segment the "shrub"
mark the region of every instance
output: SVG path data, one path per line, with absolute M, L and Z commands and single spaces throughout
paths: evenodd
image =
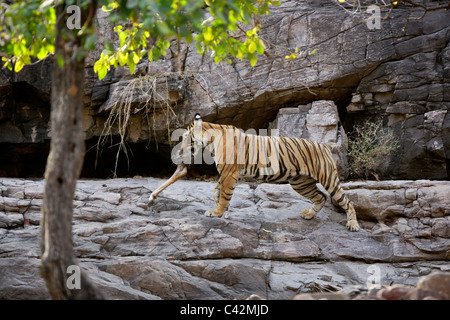
M 349 173 L 351 178 L 360 178 L 367 179 L 371 173 L 378 181 L 378 176 L 376 172 L 385 162 L 389 154 L 399 148 L 398 140 L 390 133 L 383 129 L 382 122 L 369 122 L 361 125 L 355 126 L 354 131 L 349 136 L 348 156 L 349 168 Z

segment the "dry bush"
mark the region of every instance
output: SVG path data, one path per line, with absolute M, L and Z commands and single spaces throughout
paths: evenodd
M 376 179 L 377 177 L 376 170 L 380 168 L 385 162 L 389 154 L 399 148 L 399 142 L 393 135 L 384 129 L 381 122 L 373 123 L 369 122 L 355 127 L 353 133 L 349 134 L 348 160 L 349 164 L 349 173 L 351 178 L 358 178 L 367 179 L 371 173 Z

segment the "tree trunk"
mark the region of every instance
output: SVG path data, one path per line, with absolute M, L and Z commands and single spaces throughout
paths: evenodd
M 77 57 L 83 40 L 75 33 L 80 30 L 69 30 L 66 25 L 67 17 L 65 3 L 56 7 L 57 21 L 57 35 L 55 43 L 55 57 L 61 56 L 65 62 L 62 68 L 55 61 L 52 74 L 51 111 L 51 145 L 46 167 L 45 176 L 46 180 L 42 210 L 40 247 L 41 253 L 41 273 L 45 280 L 51 296 L 55 299 L 94 299 L 103 298 L 102 294 L 92 285 L 85 273 L 76 271 L 81 271 L 77 265 L 73 250 L 72 231 L 73 199 L 77 180 L 81 172 L 84 155 L 83 106 L 85 67 L 83 58 Z M 94 19 L 96 7 L 96 1 L 92 1 L 87 9 L 81 9 L 84 20 L 90 19 L 90 25 Z

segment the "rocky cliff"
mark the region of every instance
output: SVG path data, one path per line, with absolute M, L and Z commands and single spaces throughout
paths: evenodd
M 135 156 L 131 158 L 131 169 L 154 166 L 153 174 L 160 169 L 155 160 L 159 157 L 161 164 L 168 160 L 168 131 L 178 127 L 186 126 L 196 112 L 200 112 L 206 120 L 235 125 L 245 129 L 264 129 L 275 120 L 280 109 L 307 105 L 313 101 L 332 100 L 336 104 L 340 123 L 347 133 L 352 131 L 354 125 L 378 119 L 400 140 L 400 148 L 386 160 L 388 164 L 379 175 L 384 178 L 407 179 L 449 179 L 450 165 L 449 63 L 450 59 L 450 12 L 445 9 L 427 11 L 400 3 L 389 13 L 383 8 L 380 29 L 369 29 L 367 25 L 368 12 L 355 14 L 332 1 L 291 0 L 273 8 L 270 16 L 261 19 L 261 37 L 267 45 L 267 54 L 261 56 L 253 69 L 248 62 L 233 59 L 231 65 L 224 64 L 216 65 L 207 57 L 199 56 L 193 47 L 179 43 L 181 54 L 176 58 L 169 55 L 156 63 L 141 61 L 134 76 L 125 68 L 110 71 L 104 80 L 98 81 L 91 68 L 106 39 L 114 39 L 113 27 L 106 23 L 104 12 L 99 11 L 98 19 L 100 36 L 97 51 L 93 53 L 86 66 L 85 113 L 85 127 L 88 149 L 95 144 L 111 108 L 130 102 L 133 107 L 127 138 Z M 0 156 L 1 164 L 0 173 L 5 176 L 41 176 L 48 148 L 49 122 L 50 61 L 25 68 L 20 74 L 11 74 L 4 70 L 0 70 L 0 142 L 6 153 L 15 153 L 14 158 Z M 283 57 L 297 47 L 301 50 L 317 49 L 315 54 L 289 61 Z M 84 176 L 94 176 L 95 150 L 87 153 Z M 116 155 L 105 150 L 101 162 L 108 173 L 114 166 L 108 159 Z M 160 141 L 160 147 L 156 153 L 153 141 Z M 428 6 L 437 6 L 437 1 L 425 1 Z M 33 169 L 22 164 L 35 162 Z
M 450 11 L 443 9 L 426 11 L 402 3 L 389 12 L 383 8 L 380 29 L 368 29 L 368 13 L 345 9 L 335 1 L 287 0 L 271 10 L 271 15 L 261 19 L 261 37 L 268 47 L 253 69 L 248 62 L 232 59 L 232 63 L 216 65 L 207 57 L 198 56 L 194 47 L 172 41 L 181 53 L 177 58 L 169 54 L 155 64 L 142 60 L 132 76 L 126 68 L 111 70 L 101 82 L 91 69 L 106 39 L 116 40 L 111 26 L 106 21 L 104 12 L 98 11 L 99 48 L 87 59 L 84 116 L 87 149 L 83 177 L 105 178 L 114 174 L 118 128 L 112 125 L 112 145 L 106 145 L 97 163 L 96 143 L 112 110 L 129 105 L 131 112 L 127 133 L 129 160 L 121 155 L 117 174 L 122 176 L 171 174 L 169 134 L 174 128 L 186 126 L 198 111 L 206 121 L 235 125 L 244 129 L 279 129 L 282 134 L 305 137 L 338 144 L 338 158 L 342 174 L 346 167 L 345 149 L 347 137 L 356 125 L 377 120 L 399 140 L 400 147 L 387 158 L 379 177 L 405 180 L 344 183 L 345 189 L 355 205 L 362 229 L 354 234 L 345 229 L 345 215 L 330 203 L 312 220 L 301 220 L 299 212 L 312 204 L 297 195 L 288 185 L 238 184 L 231 202 L 228 219 L 206 218 L 203 211 L 213 208 L 213 182 L 181 180 L 163 192 L 151 209 L 144 205 L 149 195 L 163 180 L 155 178 L 80 180 L 75 194 L 73 233 L 75 252 L 80 264 L 108 298 L 137 299 L 199 299 L 246 298 L 252 294 L 271 299 L 289 299 L 304 292 L 347 290 L 367 290 L 367 285 L 416 284 L 419 278 L 435 271 L 449 272 L 450 232 L 450 185 L 447 180 L 450 176 L 450 24 Z M 50 70 L 53 63 L 52 58 L 25 68 L 17 74 L 0 69 L 0 177 L 0 198 L 0 298 L 50 298 L 39 271 L 39 225 L 43 186 L 42 176 L 49 148 Z M 315 54 L 289 61 L 283 58 L 297 47 L 302 51 L 316 49 Z M 443 2 L 429 0 L 422 3 L 433 7 Z M 35 177 L 40 179 L 15 179 L 10 177 Z
M 162 179 L 79 180 L 74 203 L 73 237 L 75 253 L 82 267 L 102 290 L 107 298 L 134 299 L 244 299 L 253 294 L 270 299 L 290 299 L 300 293 L 345 290 L 367 291 L 367 286 L 400 284 L 415 285 L 419 278 L 434 271 L 450 271 L 450 201 L 448 197 L 450 186 L 447 182 L 420 181 L 364 182 L 345 183 L 344 187 L 355 205 L 361 227 L 360 232 L 349 232 L 345 226 L 345 214 L 328 202 L 322 211 L 312 220 L 300 219 L 300 211 L 312 205 L 293 191 L 289 185 L 238 184 L 230 205 L 228 219 L 204 217 L 204 211 L 213 208 L 213 182 L 181 180 L 164 191 L 151 208 L 145 206 L 149 194 L 164 181 Z M 0 179 L 0 299 L 45 298 L 49 296 L 39 270 L 39 224 L 44 180 Z

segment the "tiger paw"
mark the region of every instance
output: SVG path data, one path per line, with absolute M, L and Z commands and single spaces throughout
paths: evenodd
M 210 217 L 221 217 L 222 215 L 223 214 L 218 214 L 217 212 L 213 210 L 210 210 L 205 212 L 205 216 Z
M 312 219 L 315 215 L 315 213 L 310 210 L 307 209 L 303 209 L 301 212 L 301 217 L 307 220 L 308 220 Z
M 346 227 L 351 231 L 358 231 L 360 227 L 359 226 L 358 222 L 355 220 L 351 220 L 347 222 Z
M 149 198 L 149 201 L 147 202 L 147 206 L 151 206 L 154 202 L 154 201 L 156 198 L 153 194 L 153 192 Z

